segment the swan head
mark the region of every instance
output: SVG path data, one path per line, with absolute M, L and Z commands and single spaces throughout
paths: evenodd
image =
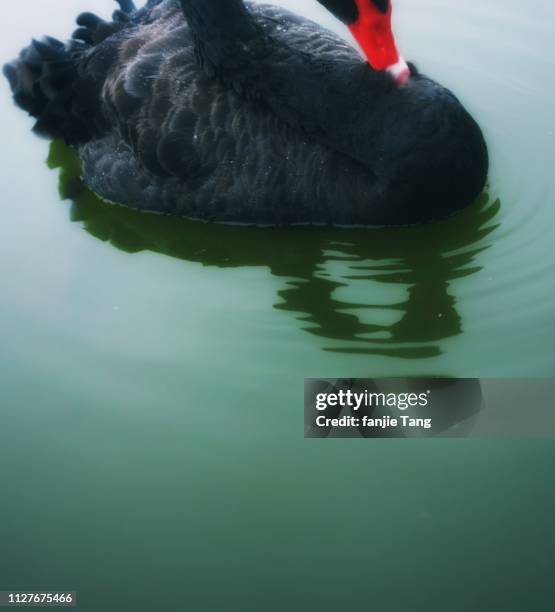
M 372 68 L 377 71 L 386 71 L 400 85 L 405 84 L 412 74 L 409 67 L 397 48 L 392 28 L 392 0 L 317 0 L 339 19 L 346 24 L 354 37 Z

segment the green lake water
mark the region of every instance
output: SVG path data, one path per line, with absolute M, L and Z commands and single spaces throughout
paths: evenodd
M 554 443 L 549 441 L 429 440 L 304 440 L 303 435 L 303 378 L 431 375 L 482 377 L 553 377 L 555 361 L 554 203 L 555 4 L 545 0 L 530 5 L 519 1 L 397 0 L 396 16 L 399 45 L 409 60 L 456 91 L 484 128 L 493 160 L 488 191 L 473 207 L 447 222 L 416 229 L 368 231 L 278 231 L 219 227 L 138 213 L 105 204 L 80 188 L 75 160 L 63 144 L 41 141 L 30 133 L 31 121 L 11 104 L 6 82 L 0 84 L 0 176 L 2 211 L 0 235 L 0 589 L 63 589 L 79 591 L 79 609 L 90 611 L 250 610 L 541 611 L 553 609 L 555 594 L 552 578 L 555 541 Z M 109 15 L 109 0 L 45 0 L 11 5 L 1 21 L 0 61 L 11 59 L 32 36 L 70 34 L 74 15 L 87 8 Z M 324 10 L 307 0 L 281 3 L 341 31 Z

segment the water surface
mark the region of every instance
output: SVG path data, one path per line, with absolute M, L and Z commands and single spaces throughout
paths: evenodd
M 0 589 L 78 589 L 83 610 L 305 610 L 309 609 L 446 610 L 546 610 L 554 539 L 550 520 L 555 504 L 551 477 L 555 448 L 550 442 L 303 440 L 302 378 L 424 375 L 502 377 L 553 376 L 555 331 L 553 126 L 555 46 L 553 32 L 555 9 L 547 0 L 536 2 L 533 10 L 518 0 L 467 1 L 397 0 L 396 19 L 400 47 L 419 67 L 454 89 L 483 127 L 491 149 L 492 167 L 487 193 L 463 214 L 446 222 L 417 229 L 369 231 L 280 231 L 217 227 L 138 213 L 104 204 L 80 187 L 75 161 L 61 143 L 50 144 L 30 134 L 30 120 L 10 104 L 6 83 L 0 88 L 2 217 L 0 225 L 0 407 Z M 34 34 L 68 35 L 74 14 L 87 8 L 109 15 L 109 0 L 60 0 L 12 6 L 3 17 L 0 59 L 9 60 Z M 308 0 L 281 3 L 342 31 L 323 9 Z

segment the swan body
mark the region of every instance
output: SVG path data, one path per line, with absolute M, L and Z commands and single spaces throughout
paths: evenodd
M 411 67 L 411 78 L 401 86 L 385 71 L 373 69 L 350 44 L 312 22 L 275 6 L 229 0 L 151 0 L 139 11 L 127 0 L 120 0 L 113 22 L 105 22 L 89 13 L 77 18 L 81 27 L 67 45 L 50 38 L 35 42 L 4 70 L 18 104 L 37 118 L 36 131 L 51 137 L 61 137 L 77 149 L 86 185 L 104 199 L 139 209 L 222 223 L 274 226 L 303 224 L 348 226 L 407 225 L 448 217 L 469 204 L 484 188 L 488 165 L 487 149 L 479 127 L 453 94 Z

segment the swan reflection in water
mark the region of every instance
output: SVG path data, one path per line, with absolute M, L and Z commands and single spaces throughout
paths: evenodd
M 496 219 L 500 204 L 484 195 L 473 205 L 452 219 L 431 225 L 411 228 L 345 230 L 313 229 L 261 229 L 215 225 L 144 213 L 106 203 L 85 188 L 80 179 L 79 165 L 73 150 L 57 140 L 51 144 L 48 167 L 60 169 L 60 196 L 72 200 L 71 220 L 82 223 L 90 234 L 126 252 L 153 251 L 184 260 L 220 267 L 267 266 L 273 275 L 287 279 L 285 288 L 279 292 L 280 301 L 275 308 L 297 313 L 306 331 L 330 340 L 328 351 L 387 356 L 410 359 L 430 358 L 441 354 L 440 340 L 462 334 L 463 326 L 450 285 L 451 281 L 480 272 L 479 255 L 492 244 L 487 239 L 498 226 Z M 384 304 L 384 294 L 391 294 Z

